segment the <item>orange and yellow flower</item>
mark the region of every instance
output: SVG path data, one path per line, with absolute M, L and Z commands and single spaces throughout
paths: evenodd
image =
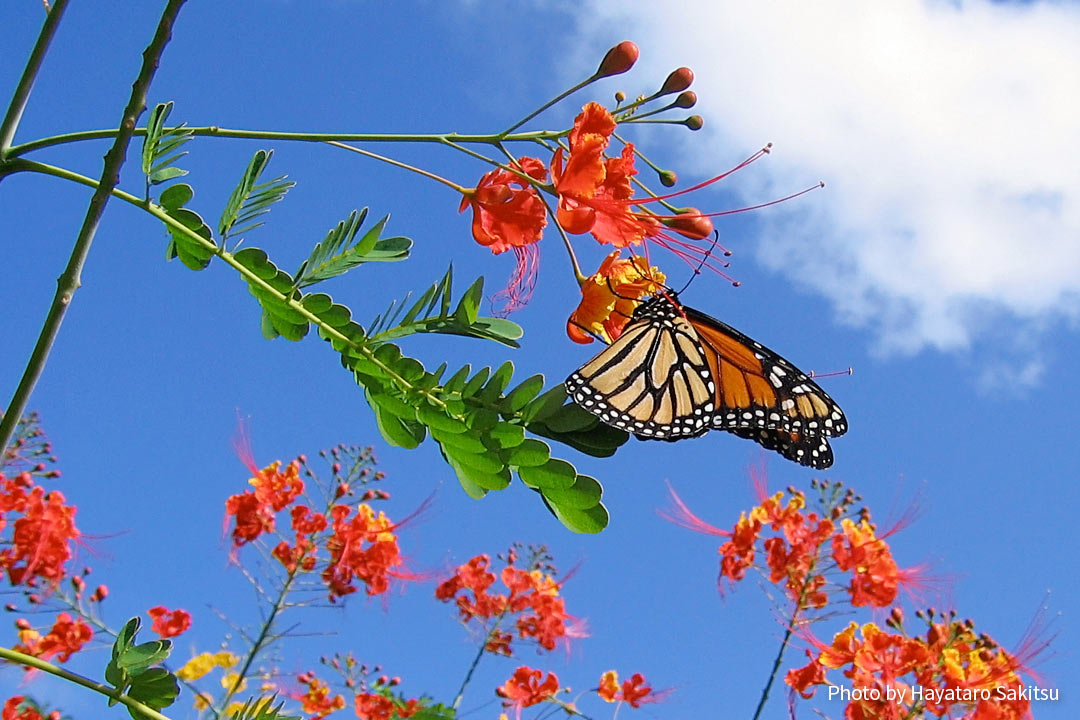
M 582 298 L 579 305 L 570 316 L 567 325 L 568 336 L 576 342 L 584 344 L 593 342 L 593 336 L 597 336 L 610 343 L 619 337 L 632 316 L 642 297 L 655 293 L 663 288 L 666 277 L 656 266 L 650 267 L 643 257 L 620 258 L 621 251 L 615 251 L 607 256 L 594 274 L 585 280 L 581 287 Z

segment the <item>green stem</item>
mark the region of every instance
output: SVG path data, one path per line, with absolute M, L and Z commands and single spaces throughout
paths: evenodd
M 0 127 L 0 160 L 6 157 L 31 93 L 33 85 L 45 56 L 64 13 L 68 0 L 57 0 L 48 14 L 33 48 Z
M 510 133 L 538 115 L 567 97 L 590 84 L 599 78 L 594 74 L 572 87 L 561 93 L 503 131 L 499 136 L 506 138 Z
M 327 141 L 326 144 L 353 152 L 415 173 L 446 185 L 453 189 L 458 193 L 465 194 L 467 189 L 440 176 L 430 172 L 388 157 L 365 150 L 337 141 Z
M 330 133 L 259 131 L 224 128 L 216 126 L 184 127 L 196 136 L 225 137 L 243 139 L 278 140 L 327 143 L 332 141 L 341 142 L 407 142 L 444 144 L 448 142 L 492 145 L 509 141 L 540 141 L 554 139 L 565 135 L 567 131 L 533 131 L 505 136 L 498 134 L 473 134 L 465 135 L 454 133 L 401 134 L 369 133 Z M 68 133 L 44 138 L 12 146 L 9 154 L 13 157 L 43 148 L 70 143 L 115 137 L 120 132 L 116 128 Z M 135 128 L 135 136 L 146 135 L 146 128 Z
M 171 720 L 169 717 L 105 684 L 94 681 L 48 662 L 32 656 L 6 648 L 0 646 L 0 659 L 16 664 L 32 667 L 99 693 L 115 701 L 124 705 L 133 711 L 152 720 Z
M 508 606 L 496 618 L 492 627 L 485 636 L 478 649 L 478 651 L 469 667 L 457 694 L 451 706 L 456 711 L 463 699 L 464 693 L 486 650 L 487 644 L 498 629 L 501 622 L 508 613 Z
M 812 575 L 817 563 L 821 550 L 821 545 L 818 545 L 807 569 L 803 586 L 774 661 L 770 675 L 763 689 L 762 694 L 752 720 L 759 720 L 773 684 L 778 674 L 782 661 L 800 614 L 804 607 L 811 584 Z
M 147 91 L 166 45 L 170 39 L 172 26 L 185 0 L 169 0 L 159 22 L 155 35 L 143 54 L 142 66 L 133 86 L 115 141 L 105 157 L 101 178 L 93 194 L 66 268 L 58 280 L 58 287 L 30 359 L 13 397 L 6 409 L 0 427 L 0 448 L 7 448 L 20 416 L 24 413 L 31 394 L 42 372 L 74 294 L 81 284 L 81 272 L 110 195 L 119 181 L 119 175 L 137 119 L 145 107 Z

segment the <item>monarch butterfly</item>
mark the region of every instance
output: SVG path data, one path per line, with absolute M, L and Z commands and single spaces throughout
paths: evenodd
M 833 454 L 826 438 L 844 435 L 848 424 L 841 409 L 812 379 L 776 353 L 724 323 L 680 303 L 676 292 L 667 290 L 639 305 L 620 337 L 566 379 L 566 390 L 576 403 L 606 423 L 625 430 L 642 439 L 676 440 L 699 436 L 712 429 L 723 430 L 754 441 L 801 465 L 822 469 L 832 466 Z

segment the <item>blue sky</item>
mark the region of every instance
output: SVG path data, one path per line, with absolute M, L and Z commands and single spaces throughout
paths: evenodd
M 825 178 L 828 188 L 791 203 L 718 222 L 739 289 L 713 277 L 698 280 L 682 299 L 771 346 L 807 370 L 855 369 L 855 375 L 822 381 L 851 421 L 827 476 L 854 486 L 883 522 L 917 496 L 923 514 L 892 543 L 901 564 L 925 563 L 951 581 L 942 599 L 1006 645 L 1014 644 L 1044 602 L 1058 636 L 1041 672 L 1066 698 L 1034 709 L 1038 718 L 1071 718 L 1077 581 L 1072 511 L 1080 497 L 1075 432 L 1080 391 L 1074 378 L 1080 263 L 1077 152 L 1080 10 L 1069 4 L 864 4 L 857 13 L 837 4 L 747 6 L 684 3 L 651 10 L 598 0 L 574 4 L 372 4 L 344 1 L 189 4 L 151 90 L 151 101 L 175 100 L 174 117 L 196 125 L 311 131 L 497 131 L 590 71 L 611 44 L 632 38 L 643 52 L 634 73 L 589 90 L 538 121 L 538 127 L 565 127 L 584 101 L 650 91 L 676 66 L 693 67 L 706 130 L 652 129 L 634 136 L 654 160 L 694 182 L 725 170 L 768 141 L 776 143 L 771 156 L 693 198 L 698 207 L 721 210 L 773 199 Z M 520 657 L 583 689 L 611 666 L 676 690 L 666 703 L 636 711 L 646 717 L 750 717 L 781 633 L 765 595 L 749 581 L 723 599 L 716 594 L 717 544 L 658 519 L 669 481 L 693 509 L 718 526 L 730 526 L 753 502 L 746 466 L 761 459 L 755 445 L 716 435 L 674 445 L 631 442 L 608 461 L 563 453 L 603 483 L 612 525 L 595 538 L 569 535 L 520 484 L 476 502 L 466 498 L 431 442 L 414 451 L 386 448 L 358 389 L 321 342 L 264 341 L 257 308 L 239 278 L 218 264 L 199 274 L 165 262 L 161 226 L 114 202 L 98 234 L 79 291 L 34 399 L 64 469 L 62 490 L 79 508 L 79 527 L 95 538 L 85 560 L 112 589 L 107 615 L 115 625 L 157 603 L 195 613 L 196 629 L 179 641 L 179 653 L 214 648 L 225 630 L 208 606 L 241 620 L 254 618 L 247 584 L 227 564 L 219 539 L 223 501 L 248 479 L 231 446 L 239 414 L 247 419 L 259 463 L 341 443 L 374 444 L 400 516 L 435 491 L 435 508 L 402 540 L 416 567 L 440 572 L 481 552 L 495 554 L 514 541 L 548 543 L 562 568 L 581 565 L 565 590 L 569 611 L 587 619 L 593 636 L 565 655 Z M 184 160 L 203 215 L 214 218 L 253 151 L 274 146 L 273 170 L 300 183 L 249 240 L 291 268 L 350 209 L 366 206 L 416 243 L 410 262 L 351 273 L 327 290 L 367 318 L 409 289 L 427 286 L 453 260 L 458 278 L 487 275 L 489 289 L 501 286 L 511 263 L 475 245 L 448 189 L 326 147 L 199 139 Z M 78 129 L 114 127 L 157 17 L 158 3 L 72 4 L 41 75 L 16 141 Z M 353 599 L 339 616 L 308 612 L 305 628 L 339 634 L 308 639 L 282 657 L 284 669 L 307 670 L 321 651 L 348 650 L 405 678 L 404 691 L 451 699 L 473 653 L 465 634 L 428 586 L 412 586 L 388 604 Z M 2 394 L 9 397 L 40 325 L 89 197 L 86 190 L 45 177 L 5 177 L 0 207 L 4 238 Z M 514 361 L 522 378 L 536 372 L 560 380 L 592 355 L 565 338 L 564 324 L 578 297 L 565 258 L 552 235 L 544 243 L 539 287 L 530 305 L 512 317 L 526 330 L 520 351 L 463 339 L 413 337 L 403 346 L 429 365 Z M 0 57 L 0 87 L 12 88 L 42 20 L 40 4 L 25 0 L 5 8 L 7 46 Z M 393 154 L 470 186 L 484 168 L 449 151 L 401 146 Z M 39 157 L 98 176 L 104 143 L 41 152 Z M 493 659 L 483 665 L 471 706 L 482 705 L 517 664 Z M 815 473 L 769 457 L 770 487 L 807 486 Z M 69 711 L 88 707 L 81 691 L 49 684 L 49 698 Z M 584 264 L 595 267 L 605 250 L 583 239 Z M 129 162 L 122 184 L 140 193 L 137 165 Z M 100 651 L 78 666 L 91 673 L 108 661 Z M 14 691 L 19 677 L 4 671 L 0 690 Z M 778 697 L 766 717 L 787 716 Z M 493 703 L 472 716 L 497 717 Z

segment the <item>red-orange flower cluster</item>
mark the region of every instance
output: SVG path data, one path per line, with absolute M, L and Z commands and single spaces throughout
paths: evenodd
M 303 712 L 310 715 L 309 720 L 320 720 L 330 714 L 346 707 L 346 699 L 341 695 L 331 695 L 329 686 L 326 682 L 319 680 L 311 671 L 297 676 L 298 682 L 307 686 L 306 691 L 296 697 L 301 703 Z
M 263 469 L 256 471 L 249 482 L 256 489 L 232 496 L 226 501 L 226 520 L 231 516 L 236 519 L 232 535 L 234 547 L 239 547 L 258 538 L 262 533 L 274 531 L 276 513 L 292 503 L 304 490 L 304 484 L 299 475 L 300 462 L 292 461 L 282 472 L 280 460 L 275 462 Z
M 388 694 L 362 692 L 357 694 L 354 699 L 355 713 L 360 720 L 391 720 L 391 718 L 399 718 L 404 720 L 416 714 L 423 706 L 417 698 L 403 701 Z
M 72 654 L 80 650 L 93 636 L 93 630 L 87 623 L 66 613 L 59 613 L 53 626 L 46 635 L 42 636 L 24 621 L 18 621 L 20 643 L 15 646 L 16 651 L 46 660 L 56 656 L 59 662 L 66 662 Z
M 355 515 L 350 519 L 350 507 L 336 504 L 330 511 L 333 533 L 326 545 L 330 555 L 330 563 L 321 576 L 329 588 L 331 599 L 353 593 L 358 589 L 352 584 L 354 579 L 362 581 L 368 595 L 380 594 L 388 589 L 390 576 L 402 579 L 413 579 L 412 575 L 405 571 L 396 535 L 392 531 L 396 528 L 382 511 L 376 514 L 368 504 L 359 504 Z
M 732 582 L 740 581 L 749 569 L 755 567 L 759 549 L 764 552 L 766 569 L 771 582 L 784 585 L 790 598 L 802 608 L 823 608 L 828 602 L 826 573 L 837 571 L 851 575 L 846 584 L 851 604 L 857 606 L 886 607 L 894 601 L 901 586 L 914 584 L 919 578 L 918 569 L 899 569 L 886 542 L 876 535 L 876 529 L 865 510 L 856 520 L 843 516 L 849 512 L 855 493 L 837 494 L 837 503 L 818 512 L 807 510 L 804 493 L 790 490 L 785 501 L 784 491 L 765 498 L 748 513 L 743 512 L 731 531 L 714 528 L 695 516 L 676 498 L 678 509 L 673 520 L 693 529 L 729 538 L 719 549 L 721 556 L 721 576 Z
M 848 704 L 844 716 L 853 720 L 887 719 L 920 716 L 925 712 L 937 717 L 963 717 L 972 720 L 1018 720 L 1029 716 L 1030 699 L 1043 698 L 1038 689 L 1023 683 L 1020 673 L 1026 671 L 1019 660 L 985 635 L 976 635 L 971 622 L 957 621 L 952 615 L 936 618 L 931 614 L 928 618 L 928 630 L 924 636 L 910 637 L 902 632 L 890 633 L 870 622 L 860 627 L 853 622 L 827 645 L 811 638 L 818 652 L 806 666 L 788 672 L 786 682 L 804 698 L 812 697 L 817 685 L 828 685 L 827 671 L 844 668 L 852 690 L 862 690 Z
M 12 524 L 12 533 L 9 546 L 0 551 L 0 571 L 6 571 L 10 585 L 32 585 L 41 578 L 54 587 L 65 577 L 64 565 L 73 557 L 72 543 L 80 541 L 81 534 L 75 524 L 76 506 L 65 505 L 65 496 L 59 491 L 46 492 L 42 487 L 34 485 L 32 472 L 26 471 L 8 479 L 0 472 L 0 531 L 5 529 L 9 521 L 7 514 L 18 515 Z
M 509 707 L 515 707 L 519 709 L 532 706 L 551 698 L 558 692 L 559 684 L 557 676 L 553 673 L 548 672 L 546 677 L 541 681 L 544 672 L 520 665 L 515 671 L 511 678 L 503 685 L 496 689 L 496 694 L 505 699 L 504 706 Z
M 147 610 L 147 614 L 152 620 L 152 631 L 156 633 L 163 638 L 168 638 L 178 636 L 190 628 L 191 622 L 191 615 L 186 610 L 178 609 L 171 611 L 162 606 L 157 606 Z
M 578 621 L 566 612 L 563 598 L 559 594 L 559 584 L 549 575 L 538 569 L 528 571 L 513 567 L 514 557 L 512 553 L 506 565 L 500 573 L 500 579 L 510 592 L 495 594 L 487 592 L 495 581 L 495 575 L 489 571 L 490 559 L 487 555 L 476 556 L 467 563 L 458 567 L 454 575 L 440 584 L 435 591 L 436 598 L 445 602 L 455 600 L 464 623 L 476 619 L 486 625 L 491 624 L 486 643 L 486 650 L 497 654 L 511 655 L 511 634 L 497 629 L 497 625 L 505 617 L 517 615 L 515 625 L 519 639 L 531 638 L 546 650 L 552 650 L 558 641 L 583 636 L 583 631 Z
M 43 720 L 42 716 L 36 707 L 24 696 L 13 696 L 6 701 L 0 711 L 0 720 Z
M 634 708 L 638 708 L 642 703 L 658 701 L 658 697 L 646 683 L 644 676 L 640 673 L 636 673 L 628 680 L 623 681 L 620 686 L 618 679 L 618 673 L 614 670 L 609 670 L 602 675 L 600 685 L 597 691 L 598 695 L 607 702 L 625 701 Z

